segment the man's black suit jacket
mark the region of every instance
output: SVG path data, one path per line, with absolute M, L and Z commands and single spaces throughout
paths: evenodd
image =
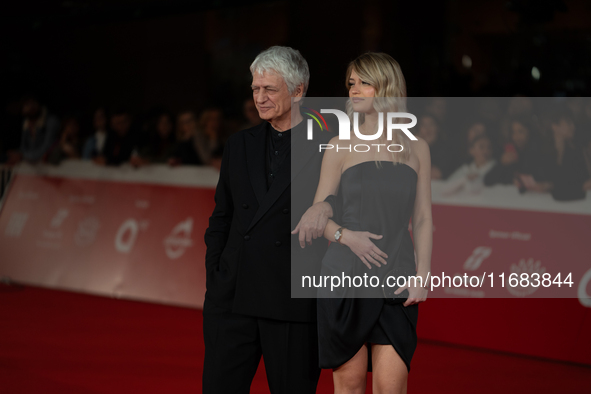
M 318 183 L 322 158 L 318 143 L 328 143 L 331 133 L 316 131 L 315 140 L 308 141 L 303 123 L 293 128 L 291 134 L 291 152 L 283 163 L 269 189 L 267 190 L 265 163 L 268 155 L 266 134 L 270 125 L 266 122 L 231 136 L 225 147 L 215 198 L 216 205 L 205 234 L 207 283 L 205 313 L 222 310 L 252 316 L 295 322 L 312 322 L 316 320 L 316 300 L 312 298 L 291 298 L 292 270 L 292 259 L 295 286 L 302 281 L 297 276 L 303 274 L 319 274 L 321 260 L 328 243 L 324 238 L 314 240 L 312 247 L 300 248 L 297 235 L 290 235 L 304 213 L 312 204 Z M 316 289 L 310 289 L 309 296 L 314 298 Z

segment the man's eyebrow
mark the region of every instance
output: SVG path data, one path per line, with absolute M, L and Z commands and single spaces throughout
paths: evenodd
M 278 88 L 274 85 L 266 85 L 261 87 L 263 87 L 263 88 L 267 89 L 271 88 L 276 89 Z M 259 87 L 261 86 L 257 85 L 252 84 L 251 87 L 252 88 L 261 88 Z

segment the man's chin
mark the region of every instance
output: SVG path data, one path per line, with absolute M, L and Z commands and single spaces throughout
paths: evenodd
M 261 119 L 268 120 L 274 118 L 276 115 L 276 110 L 273 108 L 267 108 L 265 109 L 257 109 L 258 114 Z
M 273 114 L 260 114 L 259 112 L 259 117 L 263 120 L 268 121 L 274 118 Z

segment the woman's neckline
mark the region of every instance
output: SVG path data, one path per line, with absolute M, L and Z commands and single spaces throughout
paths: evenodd
M 412 170 L 412 171 L 417 177 L 418 179 L 418 174 L 414 168 L 405 163 L 400 162 L 396 162 L 388 160 L 378 160 L 379 163 L 390 163 L 398 165 L 402 165 L 403 167 L 407 167 Z M 349 167 L 342 172 L 341 177 L 346 172 L 351 169 L 358 166 L 363 165 L 361 164 L 374 163 L 375 165 L 376 160 L 371 160 L 373 161 L 366 161 L 355 164 Z

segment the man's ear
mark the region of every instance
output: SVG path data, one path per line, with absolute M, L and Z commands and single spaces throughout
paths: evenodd
M 295 90 L 292 97 L 294 98 L 294 102 L 299 102 L 303 96 L 304 92 L 304 85 L 303 83 L 299 85 L 298 85 Z

